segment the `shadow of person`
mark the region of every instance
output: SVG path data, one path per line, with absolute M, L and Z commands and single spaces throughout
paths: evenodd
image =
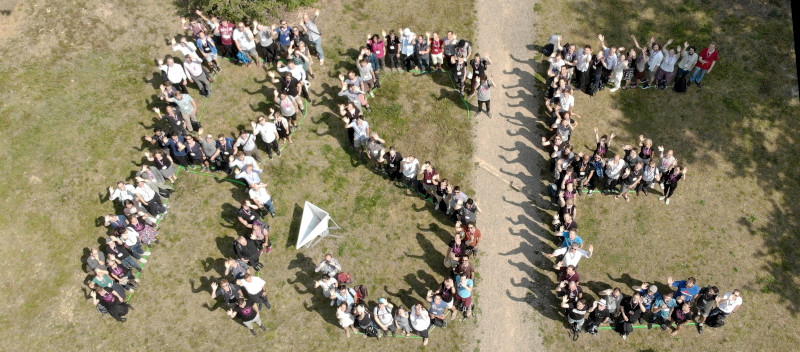
M 208 257 L 200 262 L 203 267 L 203 269 L 206 273 L 212 270 L 215 270 L 219 276 L 224 276 L 225 270 L 225 266 L 226 258 L 220 258 Z

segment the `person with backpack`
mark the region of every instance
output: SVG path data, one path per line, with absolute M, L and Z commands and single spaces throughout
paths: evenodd
M 586 315 L 587 309 L 587 302 L 583 299 L 575 301 L 570 301 L 567 295 L 562 298 L 561 307 L 567 310 L 567 319 L 568 323 L 572 328 L 572 337 L 574 341 L 578 339 L 579 335 L 582 330 Z
M 372 318 L 371 314 L 367 311 L 363 305 L 357 305 L 354 312 L 355 322 L 359 329 L 361 329 L 364 335 L 364 338 L 371 337 L 375 337 L 379 339 L 384 335 L 375 325 L 376 325 Z
M 356 298 L 357 292 L 352 288 L 348 288 L 345 284 L 340 284 L 337 288 L 333 293 L 336 298 L 336 304 L 339 305 L 346 303 L 348 306 L 348 311 L 352 310 L 356 303 Z
M 397 331 L 392 312 L 394 306 L 385 298 L 378 298 L 378 304 L 373 310 L 373 317 L 375 324 L 377 324 L 380 329 L 383 336 L 388 336 L 388 332 L 391 331 L 393 337 L 396 336 Z

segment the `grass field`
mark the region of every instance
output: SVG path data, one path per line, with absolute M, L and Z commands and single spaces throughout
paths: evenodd
M 577 199 L 582 238 L 595 246 L 595 256 L 580 265 L 584 288 L 594 296 L 603 289 L 619 286 L 628 295 L 631 287 L 644 281 L 655 282 L 664 291 L 668 275 L 679 279 L 694 275 L 702 286 L 717 284 L 724 293 L 740 287 L 744 296 L 744 305 L 721 330 L 708 329 L 701 337 L 692 326 L 673 338 L 659 331 L 636 330 L 625 343 L 616 333 L 602 332 L 597 341 L 585 336 L 575 343 L 569 340 L 557 308 L 543 307 L 537 315 L 549 350 L 562 350 L 567 348 L 590 349 L 600 343 L 605 349 L 662 351 L 690 348 L 704 350 L 794 350 L 800 336 L 790 327 L 798 321 L 796 313 L 799 302 L 797 274 L 800 216 L 796 200 L 800 187 L 795 175 L 800 166 L 797 142 L 797 81 L 790 5 L 788 1 L 679 1 L 657 2 L 631 1 L 577 1 L 564 3 L 547 0 L 538 3 L 537 32 L 542 46 L 551 34 L 562 34 L 565 42 L 598 46 L 597 33 L 605 34 L 608 45 L 632 47 L 631 35 L 636 35 L 641 43 L 653 36 L 663 43 L 670 38 L 696 46 L 700 50 L 715 40 L 721 58 L 699 92 L 693 85 L 684 95 L 652 89 L 610 93 L 607 88 L 592 99 L 583 93 L 576 93 L 576 111 L 582 116 L 575 140 L 576 151 L 591 152 L 595 144 L 592 128 L 599 128 L 602 134 L 617 133 L 612 152 L 621 152 L 621 144 L 633 144 L 640 133 L 669 149 L 674 149 L 676 158 L 689 170 L 668 207 L 656 199 L 661 194 L 634 197 L 629 204 L 601 194 Z M 538 271 L 555 284 L 548 261 L 532 257 Z M 540 54 L 531 65 L 541 76 L 546 68 Z M 542 181 L 551 179 L 550 173 L 542 172 Z M 545 201 L 541 211 L 551 213 Z
M 272 222 L 274 250 L 267 258 L 262 276 L 268 282 L 274 309 L 262 315 L 269 332 L 252 338 L 244 327 L 232 321 L 209 300 L 209 283 L 223 273 L 222 257 L 231 255 L 231 240 L 241 230 L 235 219 L 236 203 L 245 196 L 242 187 L 202 175 L 180 173 L 170 213 L 160 229 L 162 244 L 154 249 L 132 301 L 135 307 L 122 329 L 109 317 L 102 318 L 88 302 L 83 282 L 89 278 L 82 268 L 87 248 L 98 245 L 106 232 L 98 218 L 114 209 L 106 194 L 108 185 L 130 177 L 141 161 L 142 136 L 150 134 L 159 78 L 153 60 L 170 52 L 165 40 L 180 33 L 178 17 L 190 12 L 167 2 L 126 0 L 112 3 L 88 0 L 79 6 L 66 1 L 20 3 L 0 26 L 5 31 L 0 46 L 6 54 L 0 61 L 0 109 L 2 161 L 7 166 L 0 174 L 0 225 L 0 262 L 5 271 L 0 282 L 6 293 L 0 299 L 0 327 L 4 332 L 3 341 L 40 341 L 39 349 L 96 349 L 161 350 L 256 348 L 320 350 L 329 348 L 383 350 L 418 347 L 420 340 L 365 341 L 356 337 L 347 340 L 337 324 L 334 313 L 314 287 L 313 265 L 327 252 L 333 252 L 359 283 L 369 285 L 371 302 L 384 295 L 396 305 L 409 305 L 422 300 L 426 291 L 440 282 L 445 272 L 441 264 L 450 235 L 449 221 L 433 215 L 432 206 L 384 182 L 345 148 L 347 135 L 334 110 L 340 101 L 330 98 L 338 89 L 337 74 L 352 66 L 365 33 L 404 26 L 421 29 L 452 30 L 469 39 L 474 17 L 470 1 L 384 3 L 379 1 L 324 2 L 320 22 L 325 33 L 326 65 L 314 82 L 310 112 L 283 157 L 267 164 L 265 171 L 279 216 Z M 469 190 L 472 168 L 472 123 L 445 76 L 386 75 L 368 119 L 374 129 L 399 150 L 433 162 L 450 180 Z M 264 70 L 236 67 L 225 61 L 208 102 L 202 104 L 200 119 L 209 133 L 230 133 L 267 110 Z M 328 211 L 344 229 L 342 240 L 327 239 L 311 250 L 293 249 L 304 200 L 310 200 Z M 432 332 L 430 350 L 451 350 L 465 347 L 464 340 L 474 328 L 474 320 Z M 441 8 L 448 8 L 448 17 L 437 16 Z

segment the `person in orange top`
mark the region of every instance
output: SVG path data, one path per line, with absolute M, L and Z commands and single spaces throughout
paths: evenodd
M 465 242 L 468 246 L 472 248 L 472 253 L 477 253 L 479 243 L 481 239 L 482 235 L 481 231 L 478 229 L 473 221 L 466 222 L 466 226 L 462 226 L 460 221 L 456 223 L 456 228 L 461 230 L 464 234 L 464 238 Z

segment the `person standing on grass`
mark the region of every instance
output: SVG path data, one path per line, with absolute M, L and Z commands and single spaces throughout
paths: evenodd
M 373 316 L 374 321 L 378 326 L 382 332 L 384 336 L 388 336 L 388 332 L 391 331 L 393 337 L 395 337 L 397 333 L 397 329 L 393 316 L 392 311 L 394 307 L 386 298 L 378 298 L 378 305 L 374 307 L 372 316 Z
M 258 276 L 253 276 L 249 273 L 245 273 L 244 279 L 238 280 L 237 284 L 244 289 L 248 296 L 248 299 L 257 304 L 258 308 L 261 309 L 263 304 L 270 310 L 272 307 L 268 299 L 266 291 L 266 282 Z
M 422 181 L 423 189 L 426 193 L 426 197 L 431 196 L 435 193 L 436 188 L 439 183 L 440 177 L 439 172 L 432 166 L 430 161 L 426 161 L 422 166 Z
M 258 272 L 262 267 L 262 264 L 259 262 L 260 258 L 260 252 L 256 243 L 248 237 L 243 236 L 239 236 L 233 245 L 234 252 L 237 258 L 244 260 Z M 253 226 L 248 224 L 251 228 Z
M 456 287 L 456 300 L 462 308 L 462 311 L 464 311 L 464 315 L 462 321 L 472 316 L 473 304 L 473 287 L 474 283 L 473 280 L 465 276 L 460 275 L 456 275 L 455 279 Z
M 177 51 L 181 53 L 181 57 L 189 56 L 194 58 L 200 61 L 200 59 L 197 53 L 197 48 L 194 43 L 190 42 L 184 37 L 180 37 L 180 42 L 177 42 L 174 37 L 171 41 L 173 51 Z
M 354 103 L 348 101 L 348 105 L 339 104 L 339 112 L 343 122 L 347 126 L 352 121 L 356 121 L 360 115 L 363 120 L 363 115 L 360 109 L 357 108 Z M 346 128 L 348 135 L 348 141 L 351 141 L 350 148 L 356 148 L 352 142 L 355 138 L 355 134 L 354 130 L 350 128 Z
M 253 27 L 252 32 L 259 38 L 257 50 L 264 59 L 264 67 L 267 67 L 271 63 L 275 63 L 278 59 L 276 44 L 274 40 L 274 25 L 272 26 L 266 25 L 253 20 Z
M 184 135 L 188 134 L 187 127 L 183 116 L 180 111 L 176 111 L 172 105 L 166 105 L 166 114 L 162 116 L 160 108 L 152 108 L 158 117 L 159 116 L 161 121 L 165 121 L 169 126 L 169 133 L 173 135 Z M 167 138 L 163 131 L 160 135 L 158 130 L 155 135 L 149 139 L 144 138 L 149 142 L 165 150 L 168 148 L 163 141 Z M 164 99 L 174 99 L 174 93 L 172 97 L 168 97 Z
M 360 110 L 366 109 L 366 111 L 371 112 L 371 109 L 365 97 L 365 93 L 359 89 L 356 85 L 352 84 L 347 84 L 342 78 L 342 88 L 338 95 L 346 97 L 350 103 L 352 103 Z
M 200 49 L 200 53 L 206 61 L 212 71 L 217 72 L 221 71 L 218 60 L 218 51 L 214 42 L 214 41 L 207 37 L 205 33 L 200 32 L 196 41 L 196 46 Z
M 168 206 L 164 204 L 158 193 L 148 186 L 142 178 L 138 177 L 135 178 L 136 184 L 135 193 L 139 201 L 148 211 L 152 215 L 161 218 L 161 215 L 167 213 Z
M 240 287 L 233 283 L 231 283 L 226 279 L 222 278 L 217 285 L 217 282 L 211 282 L 211 299 L 215 300 L 219 297 L 221 297 L 229 309 L 237 305 L 239 300 L 244 297 L 243 293 Z M 227 271 L 227 264 L 226 266 L 226 273 Z
M 203 163 L 206 157 L 200 144 L 196 142 L 195 138 L 191 135 L 186 135 L 186 151 L 187 149 L 189 163 L 195 168 L 199 165 L 203 165 Z
M 668 276 L 667 282 L 670 287 L 675 287 L 678 293 L 676 296 L 676 298 L 682 297 L 686 302 L 691 302 L 695 300 L 700 291 L 700 286 L 696 285 L 696 280 L 694 277 L 690 277 L 685 280 L 679 281 L 674 281 L 672 277 Z
M 106 255 L 111 261 L 111 257 L 130 270 L 134 269 L 141 272 L 141 266 L 134 258 L 133 252 L 121 245 L 122 241 L 115 237 L 112 236 L 106 239 L 107 248 Z M 142 258 L 139 260 L 143 263 L 147 263 L 147 259 Z M 139 256 L 138 252 L 135 256 Z
M 567 318 L 568 322 L 572 328 L 573 336 L 573 340 L 577 340 L 584 324 L 587 311 L 587 304 L 584 299 L 580 299 L 576 302 L 572 301 L 568 301 L 568 296 L 565 295 L 562 299 L 561 307 L 567 310 Z
M 338 319 L 339 325 L 343 328 L 345 332 L 347 337 L 350 337 L 350 330 L 357 334 L 359 332 L 354 325 L 355 323 L 355 318 L 352 314 L 347 302 L 341 302 L 338 307 L 336 311 L 336 318 Z
M 715 286 L 708 286 L 700 290 L 696 301 L 697 311 L 697 327 L 699 335 L 703 333 L 703 325 L 712 310 L 716 306 L 718 299 L 717 300 L 719 289 Z
M 449 243 L 447 252 L 443 263 L 446 268 L 453 269 L 459 264 L 461 257 L 467 255 L 467 246 L 463 239 L 460 231 L 454 233 L 454 239 Z
M 462 98 L 464 97 L 465 84 L 467 75 L 467 64 L 463 57 L 459 56 L 453 64 L 453 78 L 454 82 L 457 87 L 457 91 Z
M 446 310 L 451 311 L 451 319 L 454 319 L 457 313 L 457 310 L 454 305 L 455 301 L 456 289 L 454 284 L 453 277 L 447 276 L 436 291 L 432 292 L 430 290 L 428 295 L 433 295 L 440 296 L 443 302 L 446 303 Z M 473 277 L 467 276 L 469 278 Z M 443 314 L 446 315 L 446 312 Z
M 375 34 L 367 35 L 366 47 L 372 54 L 369 59 L 372 65 L 373 65 L 373 71 L 386 70 L 386 64 L 385 60 L 386 54 L 386 43 L 381 35 Z
M 665 174 L 661 177 L 664 183 L 664 195 L 658 198 L 661 200 L 665 200 L 665 204 L 669 205 L 671 198 L 674 192 L 677 187 L 680 180 L 685 179 L 686 169 L 676 165 Z
M 419 303 L 412 306 L 409 318 L 410 324 L 414 331 L 418 333 L 423 339 L 423 346 L 427 346 L 429 341 L 429 330 L 431 322 L 429 312 L 425 309 L 421 303 Z
M 236 47 L 234 43 L 233 35 L 236 28 L 236 26 L 225 18 L 224 17 L 221 21 L 219 28 L 220 35 L 223 52 L 224 57 L 232 58 L 236 58 Z
M 625 162 L 621 158 L 620 154 L 615 154 L 614 157 L 606 162 L 605 176 L 606 176 L 605 192 L 618 193 L 616 188 L 619 183 L 623 172 L 627 166 Z
M 122 285 L 113 279 L 109 274 L 107 270 L 98 268 L 93 271 L 96 276 L 92 279 L 92 283 L 96 286 L 102 287 L 113 291 L 121 296 L 126 296 L 126 288 Z M 112 260 L 108 263 L 115 261 Z
M 248 301 L 243 298 L 239 298 L 237 304 L 226 312 L 233 320 L 238 316 L 242 321 L 244 325 L 248 328 L 252 335 L 256 336 L 256 332 L 253 326 L 254 323 L 259 326 L 262 331 L 266 331 L 266 327 L 262 323 L 259 312 L 259 308 L 253 305 L 253 303 Z
M 239 153 L 237 152 L 242 151 L 245 156 L 252 157 L 254 161 L 261 162 L 260 154 L 257 149 L 256 142 L 256 138 L 250 131 L 246 130 L 240 130 L 240 134 L 233 146 L 234 148 L 234 153 Z M 259 167 L 255 167 L 256 170 L 260 169 Z
M 636 72 L 634 76 L 635 82 L 633 89 L 639 88 L 640 82 L 646 82 L 646 77 L 647 65 L 651 58 L 650 56 L 651 50 L 647 47 L 643 48 L 639 45 L 637 40 L 633 34 L 631 37 L 633 40 L 637 49 L 642 53 L 637 59 L 635 63 L 636 68 Z M 630 83 L 626 87 L 630 88 Z
M 647 328 L 652 329 L 653 324 L 658 324 L 664 332 L 667 330 L 669 323 L 669 319 L 672 313 L 672 311 L 677 305 L 677 300 L 673 298 L 673 292 L 668 292 L 663 295 L 657 296 L 652 306 L 652 317 L 647 324 Z
M 251 185 L 251 188 L 248 192 L 249 195 L 254 204 L 258 207 L 259 210 L 267 210 L 273 218 L 276 216 L 275 213 L 274 203 L 272 198 L 270 194 L 266 188 L 266 184 L 262 183 L 258 183 Z
M 197 105 L 195 100 L 187 93 L 185 94 L 177 91 L 174 98 L 167 98 L 166 101 L 177 104 L 177 107 L 184 119 L 184 126 L 189 132 L 194 131 L 195 124 L 199 127 L 197 112 Z
M 280 22 L 280 26 L 274 30 L 278 36 L 279 44 L 279 56 L 285 57 L 288 53 L 289 46 L 292 42 L 292 38 L 293 34 L 292 29 L 288 26 L 288 22 L 282 19 Z
M 435 67 L 437 71 L 442 72 L 442 65 L 444 62 L 444 39 L 440 38 L 438 32 L 433 32 L 433 36 L 430 40 L 429 46 L 430 48 L 431 70 Z M 430 38 L 430 35 L 426 31 L 426 38 Z
M 494 85 L 492 79 L 485 74 L 484 74 L 473 80 L 478 82 L 476 91 L 477 95 L 478 106 L 477 111 L 474 117 L 476 117 L 482 112 L 484 112 L 484 106 L 485 108 L 485 112 L 488 117 L 492 118 L 492 114 L 490 110 L 491 89 Z
M 417 65 L 422 73 L 426 73 L 431 67 L 430 60 L 430 53 L 429 36 L 426 32 L 427 37 L 423 37 L 423 35 L 419 34 L 414 42 L 414 52 L 415 58 Z
M 405 29 L 397 31 L 402 33 L 401 39 L 401 61 L 404 71 L 410 72 L 415 65 L 415 47 L 416 35 L 409 28 L 405 28 Z
M 90 295 L 92 299 L 92 304 L 96 306 L 99 304 L 103 306 L 110 315 L 119 322 L 125 322 L 127 319 L 123 316 L 127 315 L 129 309 L 134 309 L 129 303 L 125 302 L 123 297 L 113 290 L 109 291 L 99 286 L 94 286 L 94 288 Z
M 123 267 L 118 265 L 115 261 L 110 261 L 108 266 L 108 270 L 107 274 L 111 276 L 114 280 L 125 288 L 125 290 L 132 292 L 138 288 L 138 280 L 133 273 L 129 270 Z
M 593 305 L 588 311 L 589 315 L 586 319 L 586 330 L 590 335 L 596 336 L 598 332 L 598 327 L 603 324 L 606 324 L 610 322 L 610 313 L 607 307 L 607 303 L 605 299 L 599 299 L 593 303 Z
M 256 184 L 261 183 L 261 180 L 259 174 L 263 172 L 263 170 L 255 170 L 252 164 L 245 165 L 245 170 L 246 171 L 242 172 L 238 169 L 234 170 L 236 180 L 237 179 L 244 179 L 248 186 L 252 187 L 252 185 Z
M 167 78 L 164 80 L 172 83 L 173 88 L 183 93 L 188 93 L 186 86 L 187 82 L 187 77 L 183 68 L 178 65 L 176 65 L 173 58 L 168 55 L 164 64 L 164 60 L 158 60 L 159 69 L 162 71 L 162 77 Z
M 649 188 L 654 188 L 654 182 L 656 182 L 658 175 L 657 168 L 657 164 L 655 160 L 650 160 L 650 162 L 644 166 L 642 176 L 642 180 L 635 188 L 637 195 L 641 190 L 647 197 Z
M 596 152 L 592 157 L 590 164 L 592 168 L 589 178 L 588 196 L 592 195 L 598 187 L 604 183 L 605 173 L 605 161 L 601 155 Z
M 713 320 L 717 322 L 718 326 L 720 320 L 724 321 L 728 316 L 738 311 L 743 302 L 740 289 L 735 289 L 734 291 L 727 293 L 721 298 L 717 298 L 718 306 L 717 308 L 713 309 L 706 320 Z
M 592 84 L 587 92 L 590 96 L 594 96 L 595 93 L 603 89 L 602 78 L 603 73 L 607 68 L 607 63 L 604 51 L 598 51 L 592 58 L 589 67 L 590 73 L 592 77 Z M 563 102 L 562 105 L 563 108 Z
M 406 158 L 402 159 L 401 164 L 402 170 L 403 182 L 413 193 L 418 191 L 419 185 L 418 175 L 420 174 L 420 164 L 414 155 L 408 155 Z
M 335 306 L 335 293 L 338 283 L 336 279 L 331 277 L 327 275 L 323 275 L 319 280 L 315 282 L 314 286 L 315 288 L 319 287 L 323 293 L 324 297 L 330 300 L 330 306 Z
M 453 191 L 447 179 L 442 179 L 437 186 L 436 190 L 434 194 L 435 200 L 436 201 L 435 210 L 439 210 L 443 208 L 444 211 L 446 211 L 448 207 L 449 198 Z M 442 203 L 445 203 L 444 207 L 441 206 Z
M 248 68 L 254 63 L 259 64 L 259 58 L 256 48 L 255 38 L 251 29 L 245 26 L 244 22 L 239 22 L 233 33 L 233 39 L 236 45 L 237 50 L 245 54 L 252 62 L 246 64 Z
M 195 59 L 190 55 L 186 55 L 185 60 L 183 65 L 186 76 L 188 77 L 190 82 L 196 83 L 202 96 L 209 97 L 211 88 L 210 84 L 213 79 L 209 80 L 199 59 Z
M 671 38 L 664 47 L 662 51 L 664 56 L 663 61 L 656 76 L 656 82 L 659 82 L 659 88 L 665 89 L 674 76 L 675 65 L 677 62 L 679 57 L 676 52 L 676 50 L 680 52 L 681 48 L 679 44 L 677 48 L 678 49 L 666 49 L 671 42 Z
M 620 303 L 620 315 L 621 319 L 618 322 L 618 328 L 622 336 L 623 340 L 626 340 L 628 335 L 633 331 L 633 324 L 638 321 L 646 310 L 640 292 L 634 292 L 633 296 L 628 296 L 623 298 Z
M 210 34 L 213 34 L 213 40 L 215 45 L 217 46 L 221 45 L 220 22 L 218 18 L 214 15 L 211 15 L 210 18 L 206 17 L 201 10 L 197 9 L 195 12 L 201 19 L 205 21 L 208 27 Z
M 605 42 L 605 38 L 602 34 L 598 34 L 598 39 L 600 40 L 604 55 L 606 63 L 603 69 L 602 78 L 601 77 L 602 82 L 601 87 L 605 87 L 609 81 L 611 77 L 611 73 L 615 70 L 620 60 L 619 56 L 621 52 L 623 52 L 625 48 L 624 47 L 618 48 L 615 46 L 607 47 Z
M 385 170 L 389 179 L 388 183 L 396 183 L 401 181 L 401 171 L 403 156 L 398 152 L 396 150 L 395 146 L 391 146 L 388 152 L 384 155 L 385 165 Z
M 609 91 L 613 93 L 621 88 L 623 76 L 629 65 L 629 62 L 625 54 L 619 54 L 618 61 L 615 66 L 610 75 L 610 81 L 614 87 Z
M 625 85 L 621 89 L 628 89 L 632 82 L 634 78 L 636 72 L 637 54 L 635 49 L 630 49 L 626 56 L 627 62 L 625 69 L 623 71 L 622 81 L 625 81 Z
M 428 290 L 426 300 L 430 303 L 430 307 L 429 314 L 433 325 L 438 327 L 445 328 L 447 327 L 446 314 L 447 316 L 448 303 L 442 299 L 441 295 L 435 294 L 430 290 Z
M 654 304 L 656 300 L 661 299 L 661 295 L 658 291 L 658 287 L 656 285 L 645 282 L 640 285 L 632 287 L 633 290 L 639 292 L 642 298 L 643 304 L 646 310 L 639 319 L 637 323 L 642 324 L 646 321 L 651 322 L 653 318 L 647 314 L 651 312 L 651 311 Z
M 377 133 L 373 131 L 370 136 L 369 140 L 367 141 L 366 148 L 368 154 L 368 158 L 374 167 L 373 172 L 380 174 L 382 170 L 381 166 L 382 166 L 384 161 L 383 157 L 385 153 L 384 145 L 385 141 L 379 137 Z
M 587 45 L 583 48 L 582 52 L 578 57 L 578 61 L 576 67 L 579 72 L 577 76 L 579 80 L 579 91 L 586 91 L 590 82 L 589 79 L 589 67 L 592 60 L 592 49 L 590 45 Z
M 252 165 L 255 170 L 261 170 L 258 165 L 256 161 L 253 157 L 245 155 L 244 151 L 233 152 L 236 154 L 229 157 L 229 161 L 228 166 L 231 169 L 235 169 L 244 170 L 247 165 Z
M 371 133 L 369 123 L 363 119 L 363 115 L 358 115 L 355 120 L 351 120 L 345 126 L 345 127 L 354 131 L 353 136 L 353 145 L 358 151 L 360 158 L 364 159 L 366 150 L 368 137 Z
M 94 271 L 94 270 L 99 268 L 104 270 L 107 268 L 106 261 L 106 257 L 104 253 L 100 252 L 97 247 L 93 247 L 90 251 L 90 255 L 88 257 L 86 261 L 90 271 Z
M 211 164 L 221 159 L 221 151 L 217 147 L 217 142 L 214 138 L 212 134 L 208 133 L 205 137 L 200 139 L 199 143 L 201 147 L 204 156 L 201 171 L 210 172 L 210 168 Z
M 170 149 L 170 153 L 174 159 L 177 164 L 183 167 L 188 169 L 188 155 L 185 144 L 185 139 L 183 136 L 173 135 L 167 140 L 166 144 Z
M 671 336 L 676 336 L 683 326 L 684 326 L 688 323 L 694 318 L 694 314 L 692 312 L 692 302 L 685 302 L 673 310 L 670 322 L 676 325 L 671 333 Z
M 385 37 L 386 47 L 386 60 L 388 61 L 386 66 L 393 72 L 396 70 L 400 73 L 400 55 L 401 43 L 394 30 L 390 30 L 387 36 L 385 29 L 381 34 Z
M 647 64 L 649 68 L 646 72 L 646 78 L 645 83 L 642 89 L 647 89 L 651 87 L 655 79 L 655 75 L 664 58 L 663 54 L 661 51 L 661 46 L 655 42 L 655 38 L 652 36 L 646 46 L 648 50 L 649 55 L 647 58 Z M 639 50 L 644 52 L 644 49 L 639 44 L 635 36 L 631 36 L 636 46 Z M 671 39 L 668 42 L 669 45 L 672 41 Z M 637 87 L 639 81 L 637 78 Z
M 620 193 L 614 196 L 614 199 L 618 199 L 621 195 L 626 201 L 626 202 L 630 202 L 630 198 L 628 196 L 629 191 L 638 187 L 642 180 L 643 168 L 642 162 L 638 162 L 631 168 L 626 168 L 621 178 L 622 180 L 622 187 Z
M 330 277 L 335 277 L 337 273 L 342 272 L 342 267 L 338 260 L 332 256 L 329 252 L 320 263 L 315 267 L 315 272 L 320 272 Z
M 698 60 L 698 55 L 694 46 L 689 45 L 688 41 L 684 42 L 683 50 L 681 54 L 681 58 L 678 64 L 677 73 L 675 79 L 676 81 L 675 90 L 679 92 L 685 92 L 686 86 L 688 86 L 688 77 Z M 680 83 L 683 86 L 679 86 Z
M 302 26 L 304 30 L 308 37 L 309 42 L 313 44 L 315 48 L 319 61 L 320 66 L 324 65 L 324 52 L 322 44 L 322 34 L 318 27 L 317 22 L 318 17 L 319 19 L 320 11 L 315 9 L 313 20 L 307 13 L 304 13 L 303 18 L 303 22 Z
M 358 60 L 359 79 L 360 78 L 366 90 L 365 92 L 372 97 L 374 97 L 373 91 L 377 77 L 374 71 L 373 66 L 368 62 L 366 58 Z M 359 57 L 362 58 L 364 54 L 368 53 L 368 49 L 364 49 L 363 54 Z
M 142 217 L 134 215 L 129 215 L 130 226 L 138 235 L 140 241 L 144 244 L 150 246 L 154 243 L 158 244 L 159 243 L 157 230 L 153 227 L 158 225 L 154 221 L 152 226 L 145 221 Z
M 716 43 L 712 42 L 709 46 L 701 51 L 698 60 L 690 78 L 689 81 L 696 84 L 698 88 L 701 88 L 701 82 L 705 75 L 711 72 L 716 63 L 719 59 L 719 55 L 716 50 Z
M 273 152 L 277 153 L 277 157 L 281 157 L 281 152 L 278 143 L 279 136 L 275 125 L 272 121 L 274 118 L 274 109 L 270 109 L 269 122 L 265 116 L 261 115 L 257 116 L 257 122 L 253 121 L 252 120 L 251 125 L 254 129 L 253 134 L 257 135 L 261 135 L 262 139 L 265 144 L 269 159 L 273 160 Z

